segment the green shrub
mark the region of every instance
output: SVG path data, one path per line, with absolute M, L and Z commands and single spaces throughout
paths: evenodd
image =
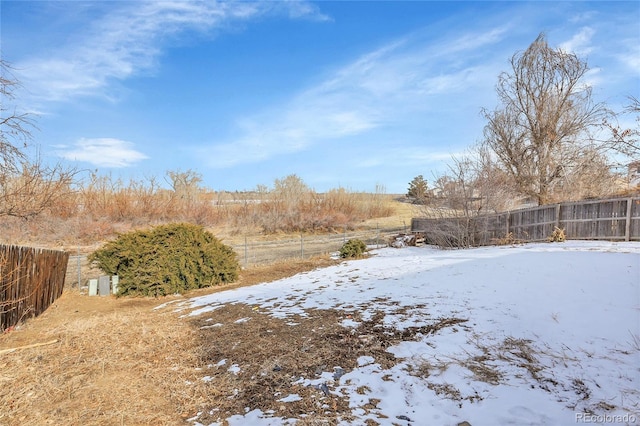
M 340 254 L 341 258 L 354 258 L 362 256 L 367 250 L 366 244 L 362 241 L 358 239 L 353 239 L 347 241 L 340 250 Z
M 90 254 L 89 260 L 107 274 L 119 276 L 119 284 L 118 295 L 143 295 L 160 296 L 236 281 L 240 269 L 236 253 L 201 226 L 181 223 L 158 226 L 150 230 L 138 231 L 122 234 L 115 240 L 108 243 L 103 247 Z

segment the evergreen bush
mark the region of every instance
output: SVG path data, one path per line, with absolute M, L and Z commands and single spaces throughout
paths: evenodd
M 351 239 L 344 244 L 340 250 L 340 254 L 341 258 L 354 258 L 362 256 L 367 250 L 366 244 L 362 241 L 358 239 Z
M 229 247 L 219 241 L 215 236 L 198 225 L 179 223 L 159 226 L 149 230 L 135 231 L 119 235 L 117 239 L 108 243 L 103 247 L 90 254 L 89 260 L 108 275 L 119 275 L 118 295 L 134 295 L 161 296 L 220 284 L 233 282 L 237 279 L 240 268 L 236 253 Z

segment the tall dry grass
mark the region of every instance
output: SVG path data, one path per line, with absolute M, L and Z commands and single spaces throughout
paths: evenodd
M 216 192 L 200 187 L 176 190 L 163 188 L 155 178 L 121 180 L 109 175 L 100 176 L 93 174 L 72 191 L 67 191 L 52 202 L 47 210 L 27 221 L 7 216 L 0 216 L 0 242 L 15 244 L 31 244 L 60 247 L 92 244 L 113 237 L 117 233 L 170 222 L 184 222 L 195 223 L 213 229 L 224 229 L 228 234 L 245 233 L 249 230 L 266 234 L 300 232 L 323 232 L 356 228 L 365 221 L 393 215 L 392 198 L 380 188 L 374 193 L 357 193 L 341 188 L 319 194 L 305 185 L 296 177 L 288 177 L 272 190 L 262 188 L 248 192 Z

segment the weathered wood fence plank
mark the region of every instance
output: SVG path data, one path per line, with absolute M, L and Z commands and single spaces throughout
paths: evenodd
M 0 332 L 17 324 L 27 318 L 37 316 L 45 310 L 62 294 L 69 255 L 67 252 L 10 245 L 0 245 Z
M 567 239 L 589 239 L 635 241 L 640 240 L 640 197 L 595 200 L 548 205 L 518 210 L 492 215 L 485 215 L 471 218 L 472 224 L 470 228 L 477 245 L 487 245 L 511 233 L 515 239 L 525 241 L 544 241 L 551 235 L 555 227 L 564 229 Z M 427 233 L 441 225 L 441 227 L 449 226 L 456 218 L 412 218 L 411 231 Z

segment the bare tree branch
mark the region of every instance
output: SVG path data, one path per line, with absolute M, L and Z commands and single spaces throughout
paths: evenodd
M 488 121 L 484 131 L 484 143 L 495 155 L 500 165 L 511 177 L 520 193 L 536 200 L 538 204 L 550 203 L 554 186 L 563 178 L 568 167 L 572 167 L 580 156 L 583 149 L 588 149 L 593 142 L 590 130 L 598 126 L 610 113 L 602 103 L 593 103 L 591 91 L 582 81 L 588 69 L 588 65 L 574 54 L 549 47 L 543 33 L 525 51 L 517 53 L 511 58 L 511 72 L 500 74 L 496 90 L 502 106 L 493 111 L 484 110 L 483 115 Z
M 59 164 L 52 167 L 45 166 L 39 158 L 29 159 L 26 152 L 28 144 L 32 137 L 31 130 L 36 129 L 35 121 L 29 113 L 19 113 L 17 108 L 11 106 L 15 99 L 15 91 L 20 85 L 11 72 L 11 66 L 5 61 L 0 58 L 0 94 L 1 98 L 0 115 L 0 216 L 14 216 L 24 218 L 29 218 L 38 215 L 58 200 L 71 191 L 70 187 L 73 177 L 76 173 L 75 169 L 68 169 Z
M 640 100 L 632 95 L 628 97 L 630 103 L 625 107 L 623 111 L 616 115 L 610 120 L 605 118 L 602 125 L 610 132 L 609 140 L 603 141 L 602 146 L 605 151 L 612 151 L 618 153 L 635 160 L 640 159 Z M 635 120 L 636 124 L 635 128 L 622 128 L 618 122 L 618 118 L 624 115 L 635 115 Z

